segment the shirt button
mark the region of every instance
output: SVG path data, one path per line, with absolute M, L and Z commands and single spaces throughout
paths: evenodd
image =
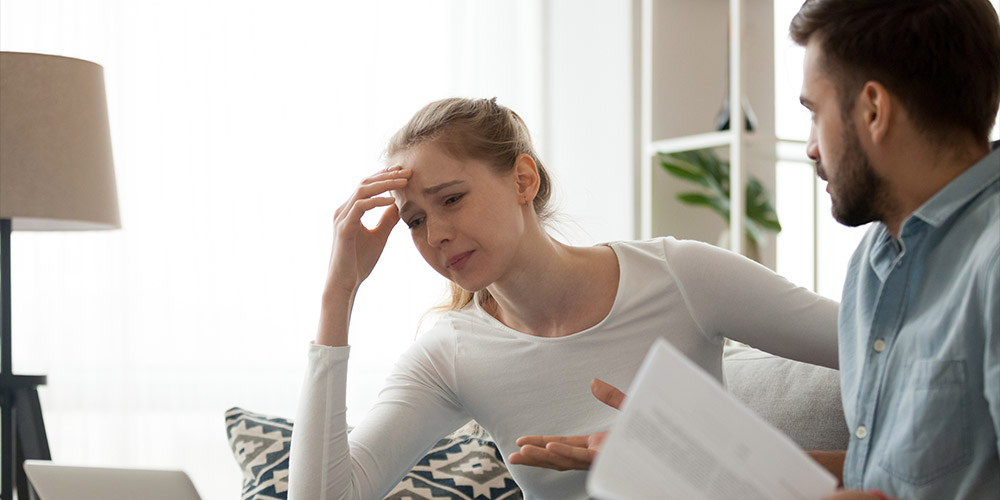
M 858 426 L 855 433 L 856 437 L 860 439 L 864 439 L 867 435 L 868 434 L 867 430 L 865 426 Z
M 875 351 L 880 353 L 880 352 L 884 351 L 886 345 L 885 341 L 881 339 L 876 339 L 873 344 L 873 347 Z

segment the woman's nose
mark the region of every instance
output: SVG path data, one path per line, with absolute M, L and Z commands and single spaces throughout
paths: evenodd
M 447 221 L 437 217 L 433 218 L 429 217 L 425 221 L 428 242 L 431 246 L 436 247 L 440 246 L 450 241 L 453 237 L 452 226 Z

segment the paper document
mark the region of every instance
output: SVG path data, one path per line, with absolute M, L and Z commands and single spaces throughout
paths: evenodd
M 726 391 L 722 385 L 666 341 L 661 339 L 652 346 L 629 391 L 623 409 L 610 430 L 589 474 L 587 487 L 590 495 L 603 500 L 640 500 L 657 499 L 714 500 L 819 500 L 835 492 L 837 479 L 816 463 L 789 438 L 763 420 Z

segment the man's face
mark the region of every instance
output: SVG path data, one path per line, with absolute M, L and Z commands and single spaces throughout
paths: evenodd
M 859 138 L 857 124 L 851 115 L 852 105 L 845 110 L 841 104 L 836 87 L 825 71 L 820 45 L 815 38 L 806 45 L 803 83 L 800 100 L 811 112 L 812 124 L 806 151 L 808 156 L 816 162 L 817 175 L 828 182 L 827 191 L 831 197 L 833 217 L 839 222 L 849 226 L 859 226 L 881 218 L 881 205 L 885 200 L 885 182 L 876 172 Z

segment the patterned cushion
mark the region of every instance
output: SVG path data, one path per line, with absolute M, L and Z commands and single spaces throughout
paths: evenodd
M 440 440 L 386 496 L 385 500 L 518 500 L 524 498 L 509 474 L 499 451 L 486 432 L 473 422 Z M 233 408 L 226 412 L 226 425 L 230 446 L 244 474 L 242 500 L 264 500 L 287 499 L 288 460 L 293 422 L 287 419 L 252 413 L 240 408 Z
M 468 500 L 511 500 L 523 498 L 521 491 L 511 477 L 499 451 L 486 432 L 474 422 L 470 423 L 442 439 L 406 474 L 401 482 L 386 495 L 385 500 L 455 499 Z
M 239 408 L 232 408 L 225 413 L 225 424 L 230 447 L 243 474 L 242 500 L 282 500 L 287 499 L 289 455 L 291 441 L 292 421 L 285 419 L 253 413 Z

